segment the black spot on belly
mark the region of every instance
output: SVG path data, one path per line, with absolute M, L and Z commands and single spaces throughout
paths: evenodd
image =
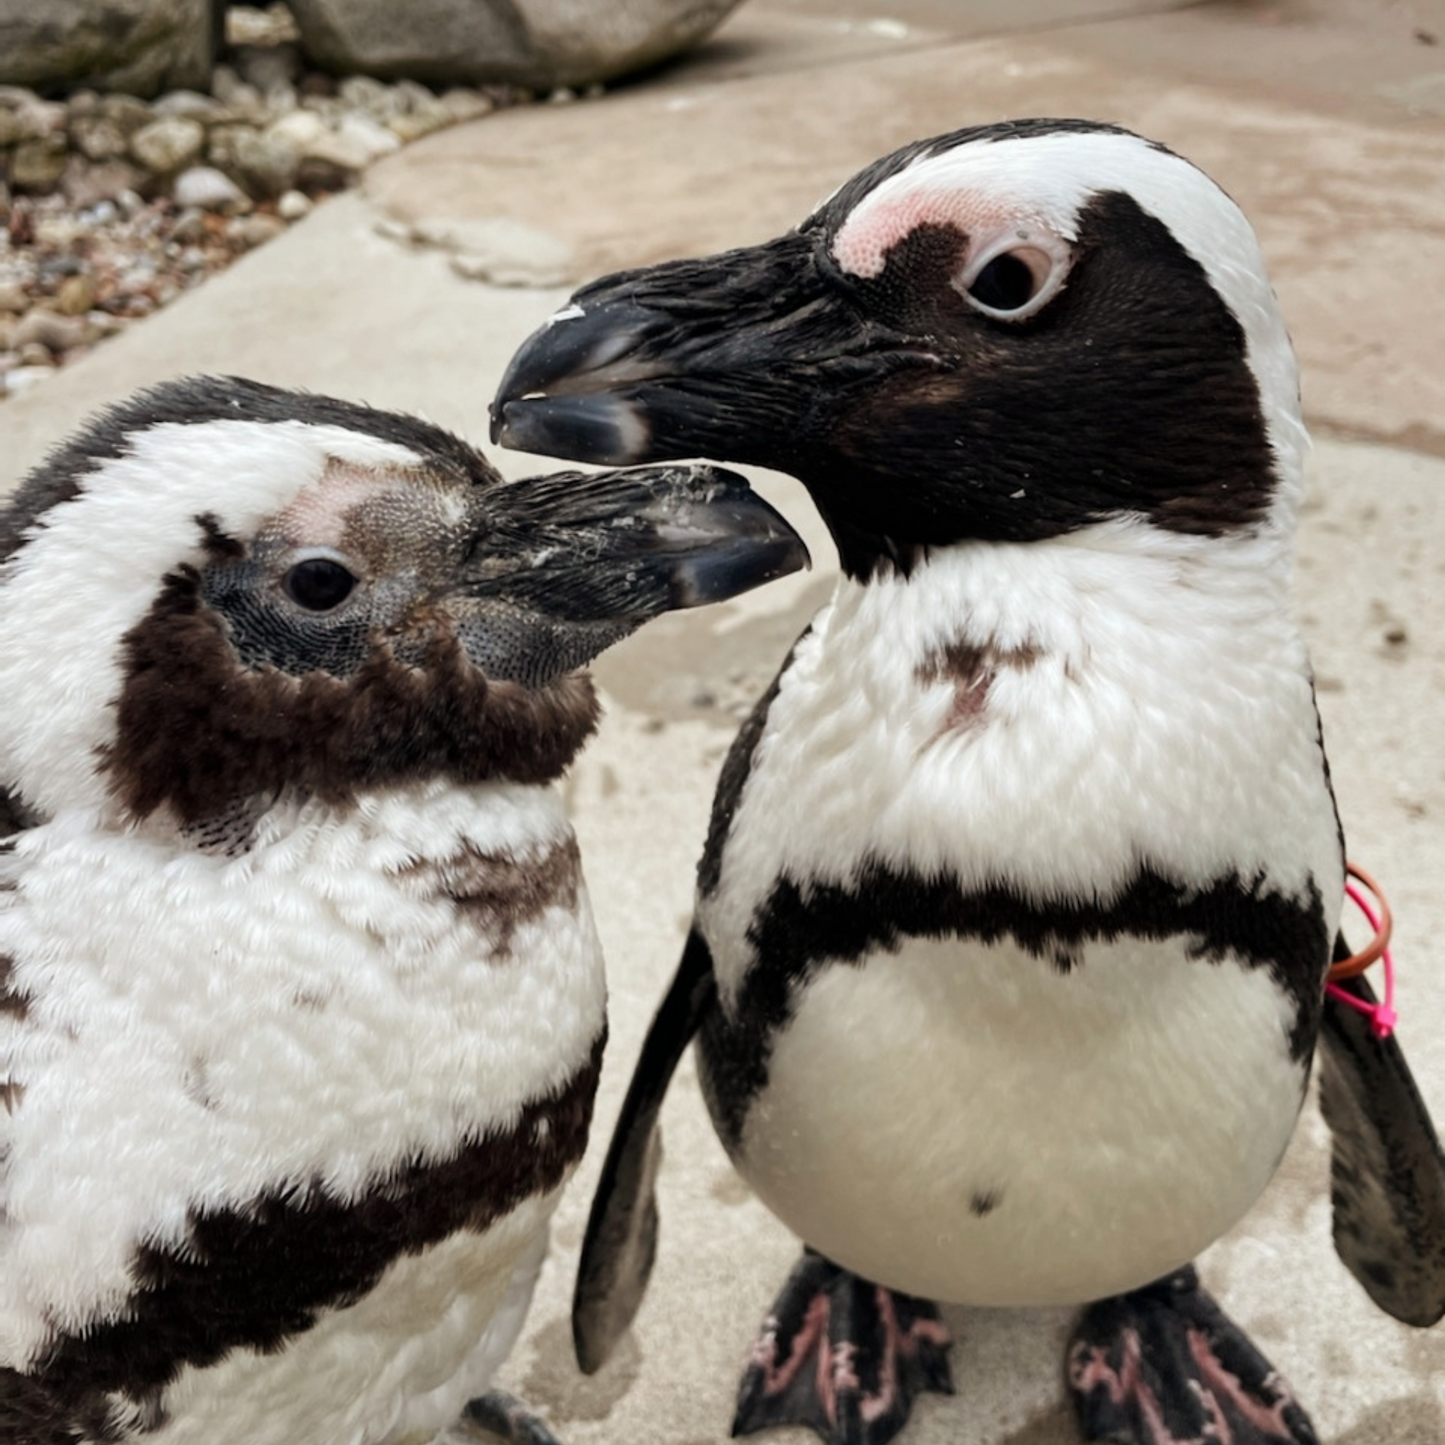
M 237 1348 L 273 1353 L 314 1324 L 323 1311 L 345 1307 L 364 1297 L 394 1260 L 421 1252 L 460 1231 L 481 1232 L 525 1201 L 557 1186 L 585 1148 L 604 1041 L 600 1036 L 586 1065 L 553 1095 L 526 1105 L 511 1130 L 466 1143 L 448 1160 L 401 1163 L 357 1200 L 341 1201 L 319 1186 L 280 1189 L 230 1207 L 191 1210 L 186 1239 L 178 1246 L 139 1245 L 130 1268 L 136 1287 L 119 1320 L 55 1338 L 33 1374 L 0 1367 L 0 1441 L 28 1445 L 73 1445 L 78 1438 L 123 1439 L 164 1425 L 163 1392 L 185 1366 L 209 1367 Z M 111 1414 L 116 1400 L 133 1423 L 117 1432 Z
M 975 1192 L 970 1199 L 970 1213 L 976 1217 L 983 1218 L 991 1214 L 1001 1204 L 1003 1197 L 1003 1191 L 999 1188 L 991 1188 L 986 1190 Z

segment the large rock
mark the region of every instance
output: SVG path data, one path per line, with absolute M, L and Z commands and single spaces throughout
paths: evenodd
M 690 47 L 712 30 L 740 0 L 407 0 L 289 0 L 305 52 L 314 63 L 333 72 L 409 78 L 443 84 L 501 82 L 542 90 L 591 84 L 645 68 Z
M 148 96 L 177 87 L 206 89 L 221 34 L 224 0 L 41 0 L 0 0 L 0 82 L 27 86 L 43 91 L 70 89 L 82 85 Z

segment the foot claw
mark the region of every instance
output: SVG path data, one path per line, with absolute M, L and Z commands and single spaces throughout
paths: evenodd
M 829 1445 L 885 1445 L 906 1422 L 915 1395 L 928 1390 L 951 1395 L 953 1388 L 947 1358 L 950 1336 L 934 1304 L 862 1281 L 810 1250 L 791 1274 L 754 1348 L 740 1387 L 732 1434 L 745 1435 L 764 1428 L 793 1424 L 809 1426 Z
M 1150 1287 L 1092 1305 L 1084 1314 L 1070 1343 L 1067 1370 L 1080 1422 L 1086 1440 L 1129 1445 L 1319 1445 L 1313 1427 L 1285 1381 L 1201 1287 L 1194 1269 L 1188 1268 Z

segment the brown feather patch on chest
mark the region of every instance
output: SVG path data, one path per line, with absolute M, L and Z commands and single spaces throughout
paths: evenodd
M 458 851 L 441 859 L 422 859 L 397 873 L 408 892 L 423 898 L 450 899 L 460 916 L 488 941 L 493 962 L 509 961 L 515 931 L 555 906 L 570 913 L 576 910 L 581 873 L 580 855 L 575 838 L 569 836 L 539 857 L 518 859 L 503 854 L 485 853 L 468 840 Z
M 942 682 L 952 683 L 954 691 L 953 703 L 938 736 L 981 726 L 986 712 L 989 693 L 1000 672 L 1007 670 L 1022 672 L 1036 665 L 1043 655 L 1041 648 L 1029 642 L 1011 649 L 956 640 L 929 652 L 915 670 L 916 680 L 925 687 Z
M 30 998 L 13 984 L 14 960 L 10 955 L 0 954 L 0 1017 L 9 1017 L 21 1022 L 28 1017 Z

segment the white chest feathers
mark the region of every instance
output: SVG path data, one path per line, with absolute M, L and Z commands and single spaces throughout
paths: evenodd
M 0 947 L 11 1006 L 0 1014 L 0 1077 L 9 1081 L 0 1127 L 7 1156 L 0 1221 L 0 1363 L 34 1370 L 56 1339 L 126 1315 L 138 1249 L 184 1254 L 196 1218 L 245 1217 L 256 1201 L 312 1200 L 335 1215 L 363 1205 L 380 1183 L 473 1153 L 524 1128 L 517 1154 L 548 1148 L 546 1117 L 529 1122 L 540 1101 L 579 1091 L 580 1138 L 542 1191 L 488 1202 L 486 1239 L 439 1269 L 406 1258 L 382 1275 L 399 1331 L 414 1333 L 418 1308 L 440 1321 L 425 1368 L 406 1379 L 364 1367 L 353 1387 L 394 1393 L 370 1405 L 377 1420 L 406 1415 L 405 1390 L 441 1389 L 479 1347 L 476 1324 L 500 1306 L 520 1269 L 529 1286 L 556 1186 L 580 1153 L 606 1002 L 600 954 L 570 827 L 552 790 L 496 784 L 463 789 L 429 785 L 363 798 L 343 816 L 315 804 L 280 806 L 261 821 L 253 848 L 233 859 L 178 848 L 168 838 L 93 832 L 88 817 L 71 813 L 17 839 L 0 878 Z M 225 1364 L 259 1405 L 296 1361 L 242 1350 Z M 210 1370 L 184 1372 L 164 1406 L 180 1433 L 189 1405 L 215 1386 Z M 331 1323 L 301 1353 L 326 1360 L 350 1325 Z M 416 1308 L 400 1301 L 414 1286 L 424 1298 Z
M 1317 885 L 1332 918 L 1343 868 L 1307 658 L 1285 603 L 1285 563 L 1274 538 L 1205 539 L 1115 521 L 1042 544 L 956 546 L 906 578 L 843 584 L 798 647 L 774 700 L 732 823 L 716 890 L 698 901 L 723 996 L 733 996 L 754 957 L 747 937 L 754 913 L 780 878 L 850 885 L 869 864 L 952 878 L 969 892 L 998 885 L 1031 902 L 1111 899 L 1145 866 L 1187 888 L 1235 875 L 1297 899 Z

